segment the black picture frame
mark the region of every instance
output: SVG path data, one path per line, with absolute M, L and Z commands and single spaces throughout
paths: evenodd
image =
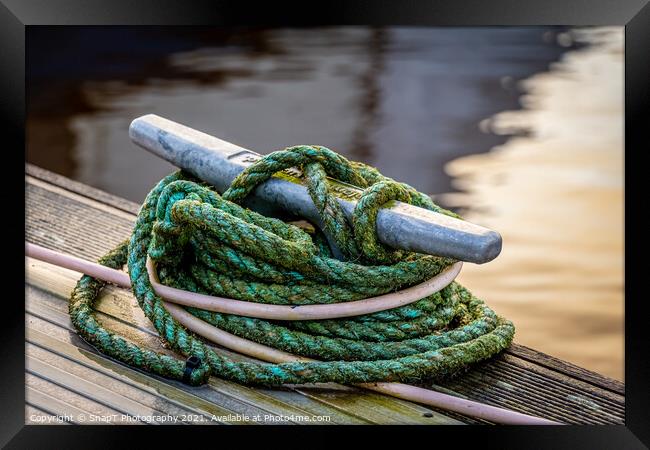
M 644 134 L 650 112 L 650 10 L 647 0 L 526 0 L 370 1 L 282 2 L 150 0 L 0 0 L 0 105 L 4 167 L 2 204 L 3 220 L 14 219 L 14 227 L 4 233 L 1 253 L 8 267 L 22 267 L 9 261 L 17 261 L 23 248 L 24 228 L 24 198 L 17 187 L 24 168 L 19 160 L 25 148 L 25 31 L 28 26 L 51 25 L 200 25 L 226 26 L 239 25 L 261 26 L 369 25 L 440 26 L 608 25 L 625 26 L 625 354 L 626 426 L 490 427 L 471 427 L 461 433 L 445 428 L 409 428 L 408 440 L 435 437 L 434 443 L 443 443 L 446 434 L 455 443 L 472 441 L 481 448 L 646 448 L 650 443 L 650 391 L 646 384 L 650 379 L 647 330 L 642 280 L 635 275 L 643 269 L 641 261 L 647 247 L 641 234 L 642 220 L 638 215 L 642 205 L 645 168 L 640 159 L 648 145 Z M 24 425 L 24 303 L 24 290 L 19 276 L 4 275 L 3 283 L 5 291 L 0 328 L 0 366 L 2 372 L 0 386 L 0 445 L 10 448 L 74 448 L 78 446 L 102 448 L 133 443 L 135 435 L 155 436 L 143 427 L 132 427 L 128 433 L 114 432 L 116 428 L 91 426 L 79 427 L 29 426 Z M 192 427 L 194 446 L 204 438 L 215 441 L 225 439 L 224 431 L 201 436 L 200 427 Z M 168 436 L 175 427 L 159 427 L 154 434 L 160 438 Z M 373 427 L 371 433 L 380 436 L 388 431 Z M 278 431 L 279 427 L 265 427 L 265 431 Z M 310 428 L 324 436 L 325 430 Z M 397 437 L 405 435 L 387 430 Z

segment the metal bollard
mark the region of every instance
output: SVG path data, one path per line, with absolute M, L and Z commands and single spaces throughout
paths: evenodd
M 458 260 L 482 264 L 491 260 L 500 254 L 502 243 L 501 236 L 496 232 L 471 223 L 400 202 L 395 202 L 392 206 L 380 209 L 377 216 L 376 227 L 379 241 L 393 248 L 434 255 L 450 257 Z M 130 125 L 129 134 L 133 142 L 212 185 L 221 193 L 227 189 L 234 178 L 262 155 L 153 114 L 149 114 L 135 119 Z M 261 213 L 274 215 L 277 210 L 305 218 L 322 228 L 318 213 L 305 187 L 299 178 L 299 169 L 291 168 L 271 178 L 256 188 L 246 201 L 246 206 Z M 350 218 L 363 190 L 329 178 L 330 191 L 336 196 L 346 215 Z

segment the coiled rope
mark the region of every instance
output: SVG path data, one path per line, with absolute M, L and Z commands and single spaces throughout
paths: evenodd
M 505 349 L 513 341 L 514 325 L 498 315 L 463 287 L 454 281 L 440 291 L 402 307 L 344 319 L 297 321 L 264 320 L 185 307 L 194 316 L 233 335 L 299 356 L 319 360 L 272 364 L 235 361 L 219 354 L 174 319 L 153 287 L 147 271 L 147 259 L 154 261 L 162 284 L 192 292 L 275 305 L 312 305 L 354 301 L 403 289 L 435 276 L 455 262 L 451 259 L 390 249 L 376 240 L 375 221 L 379 208 L 394 199 L 449 215 L 456 215 L 439 207 L 426 195 L 409 186 L 381 175 L 376 169 L 347 159 L 322 146 L 297 146 L 268 154 L 241 173 L 221 196 L 204 183 L 181 171 L 167 176 L 149 193 L 139 212 L 131 238 L 101 258 L 99 263 L 117 270 L 127 264 L 133 292 L 144 313 L 171 348 L 184 356 L 199 358 L 200 364 L 188 375 L 184 361 L 140 347 L 105 329 L 95 316 L 94 305 L 105 282 L 85 274 L 74 288 L 69 306 L 71 319 L 79 334 L 101 352 L 124 363 L 166 377 L 200 385 L 211 375 L 249 385 L 272 385 L 326 382 L 352 383 L 389 382 L 417 383 L 452 376 Z M 322 231 L 308 232 L 289 223 L 252 212 L 238 204 L 259 184 L 290 166 L 301 169 L 310 195 L 319 211 L 325 233 L 334 239 L 347 261 L 335 259 Z M 328 191 L 327 176 L 364 189 L 351 221 L 347 220 L 334 196 Z

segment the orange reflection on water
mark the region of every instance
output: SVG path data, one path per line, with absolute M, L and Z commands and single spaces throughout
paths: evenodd
M 464 218 L 499 231 L 503 237 L 503 252 L 495 261 L 481 266 L 466 264 L 459 280 L 501 314 L 513 320 L 517 328 L 515 341 L 617 379 L 623 379 L 623 41 L 623 27 L 576 30 L 575 38 L 595 45 L 569 52 L 547 72 L 535 75 L 525 81 L 524 109 L 498 114 L 482 125 L 498 133 L 518 129 L 527 130 L 526 136 L 514 137 L 488 153 L 459 158 L 449 163 L 445 168 L 454 179 L 454 186 L 465 192 L 441 195 L 446 204 L 469 208 Z

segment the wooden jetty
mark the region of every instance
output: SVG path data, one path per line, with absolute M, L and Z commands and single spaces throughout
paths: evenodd
M 176 417 L 179 423 L 208 424 L 234 423 L 359 424 L 470 424 L 487 422 L 350 387 L 335 384 L 285 387 L 277 389 L 250 388 L 213 377 L 206 386 L 192 387 L 135 370 L 100 354 L 76 335 L 68 316 L 68 297 L 81 274 L 32 259 L 27 257 L 25 320 L 26 332 L 26 423 L 98 423 L 101 417 L 113 424 L 169 423 L 166 418 Z M 506 352 L 476 367 L 461 377 L 430 387 L 457 396 L 568 424 L 625 424 L 625 384 L 515 343 Z M 139 205 L 28 164 L 26 168 L 26 241 L 94 261 L 129 236 Z M 133 295 L 125 289 L 107 287 L 99 302 L 100 319 L 110 328 L 143 346 L 171 354 L 140 310 Z M 246 358 L 215 346 L 216 351 L 240 359 Z

